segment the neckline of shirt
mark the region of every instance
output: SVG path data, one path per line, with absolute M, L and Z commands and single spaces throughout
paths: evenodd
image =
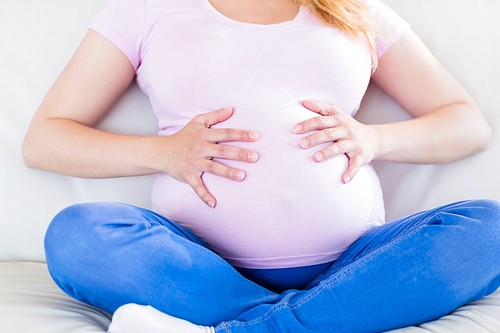
M 221 13 L 216 9 L 212 5 L 209 0 L 197 0 L 198 3 L 205 12 L 214 19 L 220 22 L 231 25 L 245 28 L 262 29 L 270 29 L 285 28 L 297 25 L 298 24 L 306 19 L 310 12 L 305 6 L 301 6 L 296 16 L 291 20 L 279 23 L 273 24 L 264 24 L 250 23 L 238 21 L 232 19 L 226 16 Z

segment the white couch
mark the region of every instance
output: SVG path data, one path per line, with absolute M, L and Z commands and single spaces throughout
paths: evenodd
M 111 316 L 98 309 L 80 303 L 63 294 L 50 278 L 44 260 L 43 240 L 45 231 L 52 217 L 63 208 L 74 203 L 93 201 L 115 201 L 150 207 L 149 194 L 153 177 L 143 177 L 106 180 L 82 180 L 29 169 L 24 166 L 21 154 L 21 144 L 30 120 L 41 100 L 76 48 L 92 21 L 110 0 L 0 0 L 0 333 L 23 332 L 105 332 Z M 472 198 L 500 198 L 500 178 L 497 173 L 500 156 L 500 96 L 500 24 L 497 17 L 500 12 L 500 2 L 496 0 L 387 0 L 386 2 L 411 23 L 413 27 L 435 54 L 466 87 L 478 102 L 494 130 L 493 142 L 489 151 L 452 164 L 435 166 L 375 163 L 384 188 L 388 220 L 453 201 Z M 469 304 L 434 322 L 398 330 L 399 333 L 450 332 L 500 332 L 500 291 L 479 301 Z M 99 128 L 122 133 L 156 135 L 156 122 L 147 99 L 133 84 L 101 124 Z M 372 85 L 357 117 L 363 121 L 372 122 L 393 121 L 407 117 L 396 104 Z

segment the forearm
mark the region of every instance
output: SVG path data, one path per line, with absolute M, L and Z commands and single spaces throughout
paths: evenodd
M 35 116 L 28 130 L 23 146 L 23 153 L 26 165 L 30 167 L 72 176 L 88 178 L 103 178 L 144 175 L 156 173 L 166 173 L 178 180 L 189 184 L 200 198 L 210 207 L 215 207 L 216 199 L 206 188 L 201 177 L 205 172 L 237 181 L 245 180 L 245 171 L 229 167 L 212 159 L 220 159 L 237 160 L 249 163 L 257 162 L 258 154 L 254 151 L 217 143 L 244 142 L 252 142 L 259 139 L 258 132 L 228 128 L 214 129 L 210 126 L 227 121 L 233 114 L 233 108 L 230 107 L 195 116 L 189 123 L 176 133 L 169 136 L 138 136 L 114 134 L 98 130 L 70 119 L 54 117 Z
M 26 166 L 43 170 L 76 177 L 87 178 L 104 178 L 145 175 L 159 172 L 154 167 L 158 148 L 161 137 L 151 137 L 115 134 L 97 130 L 67 119 L 46 119 L 29 130 L 23 145 L 23 154 Z
M 375 159 L 393 162 L 430 164 L 450 162 L 484 150 L 488 147 L 491 136 L 491 129 L 474 103 L 458 103 L 441 107 L 439 109 L 412 120 L 380 125 L 372 125 L 376 130 L 379 136 L 379 148 Z

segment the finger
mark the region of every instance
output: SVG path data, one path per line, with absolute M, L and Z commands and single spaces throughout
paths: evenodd
M 339 119 L 335 117 L 314 117 L 299 123 L 293 127 L 293 133 L 300 134 L 306 133 L 314 130 L 320 130 L 333 127 L 338 126 L 340 123 Z
M 351 146 L 350 142 L 346 140 L 342 140 L 335 143 L 327 147 L 316 152 L 313 156 L 314 160 L 318 162 L 321 162 L 328 159 L 342 154 L 346 154 L 350 150 L 350 146 Z
M 323 102 L 304 100 L 302 103 L 303 106 L 309 110 L 320 114 L 324 116 L 332 116 L 342 112 L 342 111 L 338 106 L 334 106 Z
M 203 172 L 207 173 L 232 180 L 237 181 L 242 181 L 245 179 L 246 175 L 244 171 L 239 169 L 229 167 L 220 163 L 210 160 L 204 160 L 200 165 Z
M 309 110 L 314 112 L 319 113 L 322 111 L 322 107 L 321 106 L 318 102 L 314 101 L 304 100 L 302 103 L 303 106 Z
M 305 149 L 324 143 L 337 141 L 338 140 L 347 137 L 347 132 L 345 128 L 341 127 L 330 127 L 303 138 L 299 142 L 300 146 Z
M 204 114 L 198 115 L 192 119 L 195 121 L 201 124 L 205 127 L 208 128 L 213 125 L 223 122 L 227 120 L 233 115 L 234 111 L 235 110 L 231 107 L 227 107 L 225 108 L 209 112 Z
M 204 184 L 201 178 L 201 176 L 194 176 L 193 174 L 193 177 L 191 177 L 187 180 L 188 184 L 192 187 L 195 192 L 205 204 L 211 208 L 215 208 L 216 204 L 217 203 L 215 198 L 208 190 Z
M 350 182 L 358 172 L 362 165 L 362 161 L 360 155 L 355 155 L 351 157 L 349 157 L 349 166 L 347 170 L 342 177 L 342 181 L 346 184 Z
M 210 157 L 232 160 L 237 160 L 245 162 L 253 163 L 258 160 L 258 155 L 255 151 L 233 147 L 228 145 L 218 144 L 216 145 L 211 145 L 212 149 L 210 153 Z
M 228 128 L 226 129 L 212 129 L 205 134 L 205 140 L 215 143 L 220 142 L 233 142 L 237 141 L 242 142 L 252 142 L 258 140 L 260 136 L 257 132 L 247 130 L 243 130 L 233 129 Z

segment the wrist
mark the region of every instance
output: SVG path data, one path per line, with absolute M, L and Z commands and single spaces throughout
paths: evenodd
M 143 162 L 143 167 L 147 173 L 151 174 L 164 173 L 168 173 L 168 158 L 165 156 L 168 156 L 169 138 L 168 136 L 149 136 L 144 138 L 143 146 L 144 148 L 143 152 L 144 156 L 142 160 Z
M 372 130 L 372 134 L 371 141 L 373 153 L 373 160 L 378 160 L 383 159 L 386 153 L 385 148 L 386 150 L 386 146 L 383 139 L 385 136 L 384 137 L 383 125 L 369 125 L 369 126 Z

